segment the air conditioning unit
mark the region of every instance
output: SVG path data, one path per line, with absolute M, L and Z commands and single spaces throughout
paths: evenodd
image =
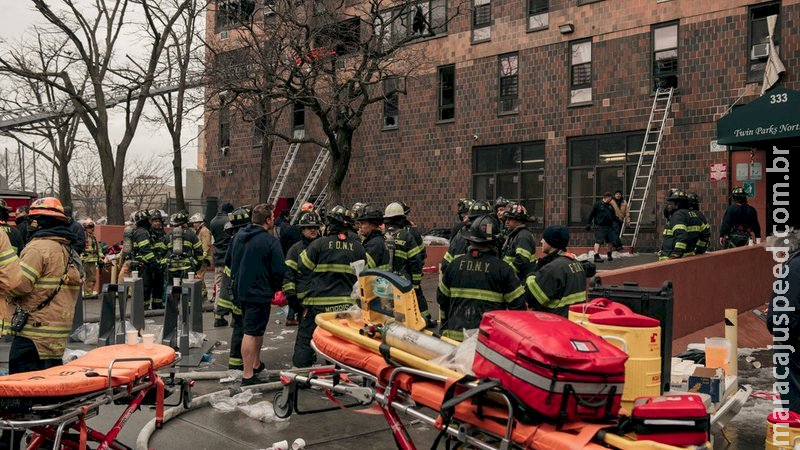
M 224 155 L 222 156 L 226 156 L 229 150 L 229 146 L 225 146 L 221 147 L 221 153 Z
M 757 44 L 752 46 L 751 53 L 751 59 L 758 59 L 767 58 L 769 55 L 769 44 Z
M 220 40 L 224 40 L 228 39 L 228 34 L 229 34 L 228 30 L 224 30 L 220 32 Z

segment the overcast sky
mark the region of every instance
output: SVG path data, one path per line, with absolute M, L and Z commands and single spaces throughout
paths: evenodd
M 34 8 L 31 0 L 0 0 L 0 41 L 7 41 L 2 46 L 8 45 L 8 42 L 16 42 L 27 33 L 31 34 L 33 25 L 42 25 L 46 22 Z M 144 158 L 152 153 L 165 154 L 171 154 L 171 142 L 168 134 L 163 127 L 147 123 L 142 119 L 129 151 L 129 158 Z M 196 140 L 188 141 L 196 137 L 199 123 L 195 117 L 184 126 L 184 138 L 185 142 L 183 157 L 184 168 L 195 168 L 197 163 L 197 151 Z M 112 117 L 111 130 L 111 140 L 115 143 L 121 139 L 124 131 L 124 123 L 120 113 Z M 134 38 L 120 46 L 118 54 L 129 53 L 133 54 L 142 50 L 141 46 L 137 46 Z M 12 141 L 0 139 L 0 148 L 16 149 L 17 145 Z M 53 0 L 49 2 L 53 7 L 60 6 L 60 1 Z M 139 12 L 141 8 L 132 3 L 129 7 Z M 151 109 L 151 113 L 155 113 L 155 109 Z

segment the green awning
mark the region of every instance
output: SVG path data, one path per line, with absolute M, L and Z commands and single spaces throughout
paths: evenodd
M 769 141 L 773 140 L 800 137 L 800 92 L 779 87 L 770 90 L 754 101 L 741 107 L 734 109 L 721 119 L 717 121 L 717 132 L 718 144 L 725 145 Z

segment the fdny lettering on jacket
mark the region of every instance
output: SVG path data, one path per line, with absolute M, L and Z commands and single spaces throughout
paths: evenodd
M 352 242 L 342 241 L 328 241 L 328 249 L 345 250 L 354 251 L 354 247 Z
M 459 264 L 459 271 L 465 271 L 478 272 L 489 273 L 490 269 L 490 263 L 477 260 L 462 259 Z

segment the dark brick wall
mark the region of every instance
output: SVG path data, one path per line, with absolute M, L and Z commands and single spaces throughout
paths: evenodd
M 412 218 L 425 228 L 450 226 L 454 219 L 456 198 L 471 196 L 471 147 L 529 141 L 545 141 L 545 224 L 567 222 L 567 141 L 571 137 L 646 130 L 651 104 L 651 25 L 676 20 L 679 25 L 679 91 L 675 98 L 654 181 L 659 210 L 668 187 L 679 187 L 700 194 L 715 237 L 725 207 L 730 181 L 709 182 L 709 165 L 729 162 L 728 152 L 710 153 L 708 143 L 716 138 L 716 122 L 733 102 L 746 103 L 757 97 L 761 84 L 746 84 L 748 34 L 747 5 L 756 3 L 740 0 L 675 0 L 657 4 L 654 0 L 611 0 L 578 7 L 575 0 L 551 1 L 550 29 L 526 34 L 523 1 L 493 1 L 492 41 L 471 46 L 468 16 L 451 22 L 448 36 L 419 44 L 430 58 L 399 101 L 399 126 L 397 130 L 381 131 L 381 104 L 372 105 L 354 140 L 355 151 L 343 190 L 344 202 L 366 201 L 381 205 L 401 198 L 413 208 Z M 213 115 L 207 133 L 209 152 L 205 194 L 251 202 L 257 187 L 257 155 L 252 148 L 238 148 L 245 137 L 234 127 L 234 143 L 228 158 L 219 158 Z M 590 106 L 569 107 L 569 41 L 593 37 L 593 102 Z M 787 69 L 779 84 L 792 89 L 800 89 L 800 42 L 790 37 L 800 33 L 800 0 L 784 0 L 781 11 L 782 59 Z M 520 113 L 500 117 L 497 113 L 497 55 L 518 50 L 520 59 Z M 437 123 L 437 65 L 456 63 L 456 120 L 452 123 Z M 295 183 L 286 185 L 285 196 L 295 195 L 317 150 L 305 148 L 307 162 L 295 165 Z M 572 240 L 575 245 L 589 244 L 590 235 L 575 227 Z M 277 172 L 287 145 L 281 144 L 273 154 L 273 175 Z M 574 34 L 560 35 L 556 26 L 569 20 L 576 25 Z M 243 177 L 218 177 L 218 171 L 229 166 Z M 651 233 L 642 237 L 642 246 L 654 246 L 659 237 Z

